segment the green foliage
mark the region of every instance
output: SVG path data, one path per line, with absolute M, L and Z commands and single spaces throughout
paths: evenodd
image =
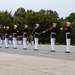
M 71 13 L 68 17 L 65 18 L 66 20 L 71 22 L 75 21 L 75 13 Z
M 19 8 L 19 10 L 18 8 L 16 12 L 15 10 L 14 16 L 20 17 L 23 18 L 25 17 L 26 12 L 24 8 Z
M 15 12 L 13 16 L 12 15 L 11 13 L 13 12 L 4 11 L 0 11 L 0 25 L 5 26 L 9 26 L 12 33 L 13 27 L 14 24 L 18 25 L 18 29 L 21 30 L 22 30 L 25 24 L 28 24 L 29 28 L 29 36 L 31 34 L 34 28 L 36 23 L 39 23 L 40 25 L 41 32 L 46 29 L 51 27 L 53 22 L 56 22 L 57 24 L 58 31 L 57 34 L 56 43 L 63 44 L 65 44 L 65 35 L 60 29 L 61 27 L 65 27 L 66 26 L 66 22 L 69 21 L 71 22 L 72 30 L 72 44 L 75 44 L 75 13 L 71 13 L 69 16 L 64 19 L 63 18 L 59 18 L 59 16 L 57 12 L 56 11 L 48 10 L 41 9 L 40 11 L 36 12 L 32 10 L 27 10 L 27 11 L 23 8 L 18 8 Z M 40 36 L 40 43 L 49 43 L 50 41 L 50 33 L 47 33 Z

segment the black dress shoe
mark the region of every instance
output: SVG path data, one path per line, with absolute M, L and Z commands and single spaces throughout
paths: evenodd
M 16 49 L 18 48 L 14 48 L 12 49 Z
M 38 51 L 38 49 L 33 49 L 36 51 Z
M 23 50 L 27 50 L 27 48 L 23 48 Z
M 71 53 L 69 51 L 65 51 L 65 53 Z
M 55 52 L 55 50 L 50 50 L 50 52 Z

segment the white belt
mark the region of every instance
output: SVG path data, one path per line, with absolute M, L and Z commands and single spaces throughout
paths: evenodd
M 70 32 L 65 33 L 68 34 L 70 34 Z
M 8 35 L 7 33 L 6 35 Z
M 14 33 L 12 34 L 16 34 L 18 33 Z
M 24 33 L 22 34 L 26 34 L 28 33 Z
M 36 32 L 35 32 L 35 34 L 40 34 Z
M 52 32 L 51 34 L 57 34 L 53 32 Z

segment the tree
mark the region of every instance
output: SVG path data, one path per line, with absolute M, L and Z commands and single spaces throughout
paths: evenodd
M 15 12 L 13 17 L 11 13 L 12 12 L 4 11 L 0 11 L 0 25 L 7 26 L 9 26 L 12 32 L 13 28 L 14 23 L 15 24 L 18 25 L 18 29 L 21 30 L 22 30 L 25 24 L 26 24 L 30 27 L 28 27 L 29 31 L 29 36 L 31 34 L 37 22 L 38 24 L 39 22 L 40 26 L 41 32 L 46 29 L 51 27 L 53 22 L 57 23 L 57 26 L 58 30 L 57 35 L 56 42 L 60 44 L 65 44 L 65 35 L 60 29 L 60 27 L 65 27 L 66 26 L 66 22 L 69 21 L 71 22 L 72 30 L 72 44 L 75 44 L 75 13 L 71 13 L 69 16 L 64 19 L 63 18 L 59 18 L 59 16 L 57 12 L 56 11 L 48 10 L 41 9 L 40 11 L 36 12 L 32 10 L 27 10 L 26 12 L 24 8 L 18 8 Z M 50 33 L 49 32 L 40 36 L 40 42 L 43 43 L 49 43 L 50 41 L 49 42 L 50 38 Z
M 67 17 L 64 19 L 71 22 L 75 21 L 75 13 L 72 13 Z
M 16 12 L 15 10 L 14 16 L 20 17 L 23 18 L 25 17 L 26 12 L 24 8 L 18 8 Z
M 4 12 L 0 12 L 0 24 L 2 24 L 4 26 L 11 26 L 13 19 L 12 14 L 11 16 L 11 12 L 5 11 L 6 12 L 2 11 Z

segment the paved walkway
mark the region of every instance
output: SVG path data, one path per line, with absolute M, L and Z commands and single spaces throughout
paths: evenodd
M 0 75 L 75 75 L 75 61 L 64 60 L 52 58 L 39 57 L 35 56 L 30 56 L 24 55 L 14 54 L 4 53 L 0 53 Z
M 30 44 L 26 47 L 28 47 L 28 50 L 23 50 L 23 45 L 18 45 L 18 49 L 13 49 L 13 46 L 11 45 L 10 44 L 9 49 L 5 49 L 5 47 L 3 44 L 1 49 L 0 47 L 0 75 L 75 75 L 75 46 L 71 46 L 71 53 L 69 54 L 64 53 L 66 49 L 66 46 L 57 45 L 56 48 L 56 52 L 52 53 L 51 51 L 50 53 L 50 45 L 39 45 L 39 51 L 34 51 L 34 46 L 31 46 Z

